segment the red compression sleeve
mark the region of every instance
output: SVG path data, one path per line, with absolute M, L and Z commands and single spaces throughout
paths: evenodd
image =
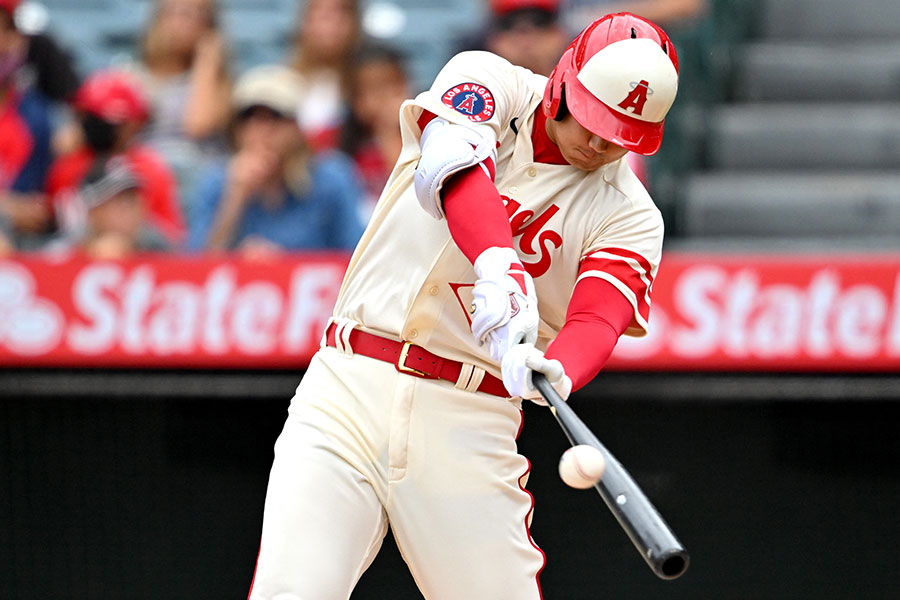
M 452 175 L 444 185 L 441 192 L 444 210 L 451 235 L 457 245 L 472 264 L 484 250 L 491 247 L 513 247 L 512 234 L 506 209 L 500 197 L 499 192 L 487 174 L 479 165 L 475 165 Z
M 596 277 L 587 277 L 577 283 L 568 307 L 565 324 L 546 352 L 547 358 L 559 360 L 572 381 L 573 390 L 580 389 L 597 375 L 608 359 L 618 339 L 630 324 L 634 314 L 634 308 L 622 293 L 610 283 Z

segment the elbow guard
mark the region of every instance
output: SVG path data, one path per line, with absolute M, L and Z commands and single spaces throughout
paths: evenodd
M 495 151 L 489 139 L 477 132 L 464 126 L 451 123 L 441 118 L 433 118 L 423 130 L 421 138 L 421 157 L 415 171 L 414 182 L 415 193 L 420 204 L 428 214 L 437 219 L 445 218 L 440 193 L 443 184 L 450 175 L 477 164 L 481 165 L 493 180 L 490 171 L 482 162 L 489 158 L 495 160 Z

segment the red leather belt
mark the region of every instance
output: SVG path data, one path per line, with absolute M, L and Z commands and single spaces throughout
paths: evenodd
M 402 342 L 354 329 L 348 337 L 353 353 L 392 363 L 399 372 L 426 379 L 441 379 L 456 384 L 463 367 L 463 363 L 443 358 L 409 342 Z M 477 391 L 505 398 L 510 395 L 501 380 L 485 372 Z M 326 331 L 326 342 L 328 346 L 336 347 L 335 338 L 336 325 L 332 323 Z

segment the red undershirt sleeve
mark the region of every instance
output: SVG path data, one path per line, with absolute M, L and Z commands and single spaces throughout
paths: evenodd
M 634 309 L 624 295 L 610 283 L 597 277 L 586 277 L 577 283 L 568 307 L 565 324 L 546 352 L 547 358 L 559 360 L 572 381 L 573 390 L 580 389 L 595 377 L 605 364 L 613 350 L 618 339 L 624 332 L 633 318 Z
M 444 210 L 451 235 L 457 245 L 470 262 L 474 263 L 477 257 L 486 249 L 492 247 L 513 247 L 512 234 L 506 209 L 494 184 L 484 169 L 477 165 L 453 174 L 444 185 L 441 192 Z

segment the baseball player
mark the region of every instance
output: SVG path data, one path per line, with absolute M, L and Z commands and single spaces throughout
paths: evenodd
M 430 88 L 400 108 L 403 150 L 347 270 L 331 322 L 291 404 L 284 429 L 276 444 L 251 599 L 345 600 L 378 551 L 389 525 L 420 590 L 428 599 L 538 599 L 545 557 L 528 532 L 534 501 L 525 488 L 530 464 L 515 448 L 522 425 L 521 399 L 543 402 L 531 382 L 532 371 L 542 371 L 563 397 L 594 378 L 621 335 L 646 333 L 652 284 L 660 258 L 663 229 L 661 215 L 623 158 L 630 151 L 650 155 L 660 147 L 665 116 L 676 96 L 678 64 L 675 49 L 659 26 L 628 13 L 619 13 L 594 21 L 571 43 L 548 80 L 486 52 L 465 52 L 449 60 Z

